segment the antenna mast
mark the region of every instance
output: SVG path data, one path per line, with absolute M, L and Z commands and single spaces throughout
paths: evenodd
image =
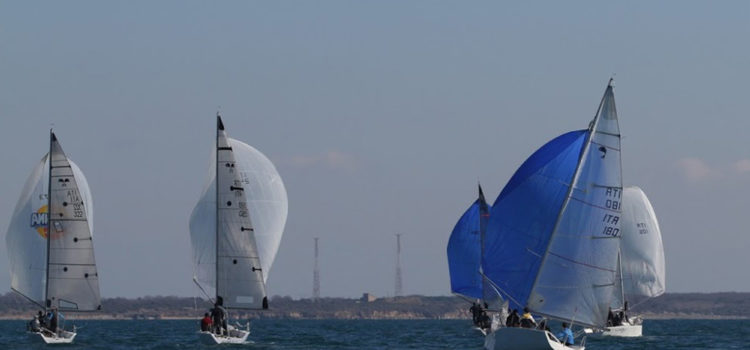
M 312 296 L 313 300 L 318 300 L 320 297 L 320 282 L 319 259 L 319 253 L 318 242 L 319 238 L 315 236 L 314 241 L 314 259 L 313 282 L 313 294 Z
M 402 234 L 396 234 L 397 242 L 396 260 L 395 283 L 395 291 L 394 296 L 402 296 L 402 281 L 401 258 L 401 247 L 400 238 Z

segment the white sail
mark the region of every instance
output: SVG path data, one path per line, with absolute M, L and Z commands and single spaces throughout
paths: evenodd
M 198 285 L 208 296 L 216 296 L 216 199 L 216 185 L 215 181 L 216 167 L 216 150 L 214 146 L 211 154 L 208 179 L 198 202 L 191 213 L 189 224 L 194 268 L 194 280 Z
M 611 84 L 606 90 L 601 102 L 597 116 L 590 127 L 588 142 L 584 149 L 567 198 L 559 215 L 541 266 L 528 300 L 528 305 L 532 310 L 541 314 L 590 326 L 604 327 L 613 292 L 619 244 L 622 188 L 620 150 L 620 136 L 613 92 Z
M 288 211 L 287 193 L 281 178 L 272 162 L 258 150 L 240 141 L 230 138 L 229 142 L 233 150 L 239 171 L 239 175 L 244 187 L 253 224 L 258 253 L 260 258 L 265 283 L 266 282 L 277 253 L 284 230 Z
M 25 184 L 15 208 L 6 236 L 6 247 L 10 262 L 11 288 L 15 291 L 44 308 L 46 282 L 47 244 L 46 240 L 48 214 L 47 190 L 49 176 L 47 157 L 46 154 L 32 171 Z
M 50 194 L 49 203 L 49 248 L 47 298 L 51 306 L 64 310 L 83 311 L 91 311 L 100 309 L 100 296 L 97 272 L 94 255 L 92 232 L 87 213 L 91 207 L 90 194 L 87 181 L 80 171 L 67 158 L 53 134 L 51 148 Z
M 53 165 L 51 182 L 48 156 L 43 157 L 27 180 L 17 205 L 6 237 L 11 269 L 11 288 L 42 307 L 49 301 L 49 305 L 72 311 L 92 311 L 100 308 L 100 294 L 91 233 L 93 229 L 93 202 L 86 178 L 76 164 L 67 158 L 53 134 L 51 138 L 51 145 Z M 47 231 L 52 231 L 48 254 Z M 50 206 L 52 215 L 48 215 Z
M 633 305 L 641 302 L 648 298 L 659 296 L 665 292 L 665 260 L 660 228 L 653 207 L 644 192 L 639 187 L 632 186 L 624 188 L 623 199 L 623 215 L 621 248 L 624 293 L 627 300 Z
M 195 268 L 194 279 L 207 294 L 221 296 L 225 306 L 232 308 L 266 308 L 265 282 L 278 248 L 286 218 L 287 209 L 286 192 L 278 174 L 268 159 L 255 149 L 241 142 L 227 137 L 221 123 L 217 143 L 219 161 L 216 167 L 216 157 L 212 155 L 210 175 L 202 195 L 191 216 L 190 223 L 191 238 Z M 219 180 L 219 206 L 217 210 L 216 179 L 217 172 Z M 216 256 L 217 250 L 219 255 L 217 267 Z

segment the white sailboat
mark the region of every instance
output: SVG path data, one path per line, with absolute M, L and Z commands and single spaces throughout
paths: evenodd
M 211 161 L 211 169 L 206 187 L 190 218 L 190 229 L 194 263 L 194 281 L 212 302 L 222 304 L 225 309 L 250 310 L 268 309 L 268 302 L 265 283 L 278 249 L 286 220 L 288 208 L 287 195 L 281 178 L 270 160 L 251 146 L 227 136 L 221 118 L 217 114 L 217 129 L 216 144 Z M 202 342 L 213 344 L 245 342 L 249 334 L 249 324 L 244 328 L 228 326 L 228 334 L 218 334 L 214 332 L 200 332 L 199 336 Z
M 18 201 L 5 238 L 10 259 L 11 289 L 46 311 L 55 313 L 96 311 L 101 309 L 97 268 L 95 262 L 92 236 L 93 228 L 93 202 L 86 178 L 76 164 L 66 157 L 54 133 L 50 132 L 50 151 L 41 160 L 29 176 Z M 76 335 L 75 327 L 66 331 L 63 324 L 58 320 L 41 329 L 30 329 L 31 338 L 48 344 L 61 343 L 71 343 Z
M 622 186 L 620 152 L 620 136 L 612 86 L 610 80 L 595 116 L 588 129 L 570 132 L 553 139 L 529 157 L 508 182 L 493 205 L 485 239 L 485 253 L 482 264 L 483 272 L 514 308 L 528 307 L 532 313 L 548 318 L 600 329 L 606 327 L 606 315 L 614 289 L 617 255 L 619 244 Z M 577 345 L 566 345 L 549 331 L 541 329 L 504 327 L 489 333 L 485 340 L 485 349 L 584 349 L 585 339 Z
M 642 336 L 642 319 L 638 316 L 628 316 L 628 305 L 633 306 L 640 304 L 648 299 L 662 295 L 665 291 L 665 261 L 664 252 L 660 229 L 653 207 L 645 194 L 639 187 L 629 186 L 624 189 L 623 194 L 622 234 L 618 270 L 620 279 L 616 286 L 612 307 L 614 314 L 610 321 L 617 324 L 604 329 L 602 336 L 636 337 Z

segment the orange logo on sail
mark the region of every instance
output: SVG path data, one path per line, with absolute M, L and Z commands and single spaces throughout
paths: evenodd
M 43 238 L 47 239 L 48 227 L 48 205 L 44 205 L 35 212 L 31 214 L 30 226 L 35 229 Z

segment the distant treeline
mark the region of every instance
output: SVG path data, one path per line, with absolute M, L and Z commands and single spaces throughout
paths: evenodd
M 471 318 L 468 310 L 469 304 L 463 299 L 448 296 L 438 297 L 412 296 L 378 299 L 368 302 L 364 300 L 341 298 L 302 299 L 296 300 L 289 297 L 273 296 L 270 301 L 270 309 L 263 311 L 233 312 L 233 316 L 244 318 L 342 319 L 450 319 Z M 637 306 L 634 310 L 652 317 L 750 317 L 750 293 L 670 293 Z M 158 318 L 197 318 L 212 306 L 208 301 L 199 298 L 166 296 L 148 296 L 133 299 L 121 298 L 104 298 L 102 302 L 103 310 L 97 313 L 79 314 L 77 318 L 145 319 Z M 14 292 L 0 296 L 0 318 L 27 318 L 38 309 L 28 301 Z

